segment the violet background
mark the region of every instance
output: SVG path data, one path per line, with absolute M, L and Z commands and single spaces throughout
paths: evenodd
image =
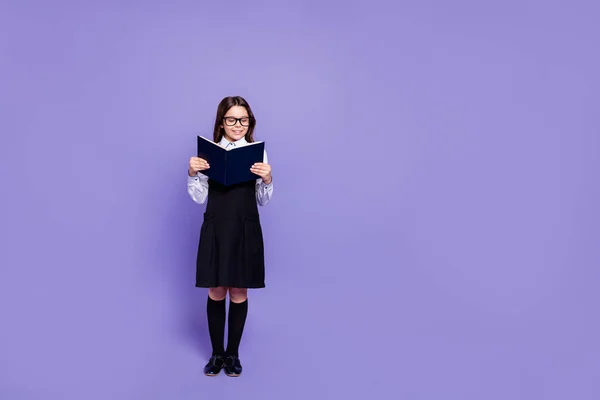
M 598 290 L 599 189 L 598 4 L 591 1 L 423 1 L 416 2 L 164 1 L 75 2 L 7 1 L 0 4 L 0 112 L 2 192 L 0 214 L 0 399 L 179 399 L 230 398 L 293 399 L 374 398 L 467 400 L 599 399 L 600 393 Z M 266 243 L 267 289 L 250 292 L 249 315 L 241 347 L 244 376 L 208 378 L 200 373 L 211 349 L 205 323 L 206 290 L 194 288 L 194 260 L 204 206 L 195 205 L 186 193 L 186 169 L 198 134 L 209 135 L 219 99 L 236 93 L 247 98 L 258 117 L 257 138 L 266 141 L 276 186 L 273 201 L 261 210 Z

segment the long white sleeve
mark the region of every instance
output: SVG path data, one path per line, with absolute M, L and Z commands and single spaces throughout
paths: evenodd
M 258 206 L 263 206 L 267 204 L 270 200 L 272 196 L 273 192 L 273 182 L 267 185 L 263 182 L 261 178 L 258 178 L 256 182 L 256 197 Z M 268 164 L 268 159 L 267 154 L 265 149 L 264 153 L 264 157 L 263 162 Z
M 209 187 L 208 182 L 208 177 L 203 174 L 199 173 L 193 177 L 188 176 L 187 189 L 189 194 L 193 201 L 199 204 L 203 204 L 207 199 Z

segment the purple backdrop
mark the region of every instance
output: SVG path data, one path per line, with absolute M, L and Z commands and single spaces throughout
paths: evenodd
M 467 400 L 599 399 L 600 327 L 597 317 L 599 266 L 598 113 L 598 6 L 574 1 L 489 1 L 433 1 L 341 3 L 261 1 L 201 5 L 197 2 L 3 2 L 0 9 L 1 135 L 0 399 L 44 399 L 209 399 L 215 396 L 274 399 L 378 398 Z M 206 291 L 194 288 L 194 261 L 203 207 L 193 203 L 186 193 L 186 170 L 198 133 L 209 136 L 218 100 L 234 93 L 248 98 L 258 118 L 257 137 L 266 141 L 276 186 L 273 201 L 261 210 L 266 238 L 267 289 L 250 293 L 249 317 L 241 348 L 244 376 L 207 378 L 200 373 L 210 351 L 205 322 Z

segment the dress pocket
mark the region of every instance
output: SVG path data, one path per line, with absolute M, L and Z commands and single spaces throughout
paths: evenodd
M 207 215 L 205 214 L 203 222 L 200 229 L 200 236 L 198 246 L 197 261 L 197 265 L 201 266 L 206 271 L 211 271 L 211 275 L 213 273 L 216 266 L 217 257 L 216 234 L 214 219 L 214 215 L 211 214 Z
M 244 225 L 244 244 L 246 263 L 251 270 L 262 269 L 264 265 L 264 248 L 262 226 L 261 228 L 260 220 L 258 215 L 250 215 L 245 218 Z

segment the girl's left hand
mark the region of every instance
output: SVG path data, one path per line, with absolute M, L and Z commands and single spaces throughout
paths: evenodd
M 263 163 L 256 163 L 250 168 L 251 172 L 261 177 L 264 183 L 268 184 L 270 183 L 272 179 L 271 174 L 271 167 L 269 164 Z

